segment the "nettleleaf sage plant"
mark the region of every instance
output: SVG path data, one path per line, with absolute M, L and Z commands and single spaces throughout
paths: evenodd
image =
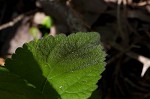
M 11 59 L 7 59 L 4 67 L 0 67 L 0 99 L 88 99 L 91 95 L 93 91 L 97 88 L 96 84 L 100 78 L 100 74 L 103 72 L 105 64 L 104 60 L 106 55 L 100 42 L 100 37 L 98 33 L 93 32 L 85 33 L 79 32 L 77 33 L 73 33 L 68 36 L 61 34 L 54 37 L 52 36 L 47 36 L 41 39 L 37 40 L 24 44 L 22 48 L 18 48 L 15 54 L 13 54 Z

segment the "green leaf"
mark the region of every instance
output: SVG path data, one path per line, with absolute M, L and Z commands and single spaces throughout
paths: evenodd
M 51 28 L 52 24 L 52 18 L 50 16 L 46 16 L 43 20 L 42 25 L 43 25 L 47 28 Z
M 38 37 L 39 31 L 37 27 L 32 27 L 29 29 L 29 33 L 35 38 L 33 39 L 38 39 Z
M 37 41 L 33 41 L 29 43 L 24 45 L 23 48 L 21 48 L 17 49 L 16 54 L 12 55 L 12 60 L 6 60 L 6 62 L 5 66 L 12 72 L 21 76 L 27 80 L 27 81 L 36 86 L 36 88 L 40 90 L 46 97 L 56 99 L 58 98 L 56 92 L 51 88 L 53 87 L 58 93 L 61 97 L 63 99 L 86 99 L 91 96 L 92 92 L 97 88 L 96 82 L 100 79 L 100 74 L 104 69 L 105 64 L 104 62 L 105 58 L 105 54 L 99 40 L 100 40 L 99 34 L 94 32 L 88 33 L 82 33 L 78 32 L 80 33 L 72 34 L 67 37 L 64 35 L 59 35 L 55 37 L 49 36 L 45 37 L 42 39 Z
M 20 76 L 26 80 L 30 83 L 34 85 L 38 91 L 42 92 L 42 95 L 43 93 L 46 98 L 47 96 L 47 99 L 50 99 L 53 95 L 53 99 L 58 99 L 59 97 L 59 95 L 57 93 L 50 84 L 47 83 L 44 92 L 41 90 L 43 90 L 43 86 L 45 81 L 47 78 L 45 78 L 41 69 L 40 64 L 39 65 L 36 59 L 35 61 L 35 58 L 31 52 L 25 44 L 22 50 L 22 48 L 18 48 L 16 51 L 16 55 L 15 53 L 12 57 L 12 59 L 7 59 L 5 64 L 6 68 L 8 68 L 10 72 L 14 73 Z
M 0 99 L 45 99 L 40 92 L 36 91 L 36 89 L 32 87 L 30 83 L 30 85 L 18 76 L 10 73 L 4 68 L 0 67 Z

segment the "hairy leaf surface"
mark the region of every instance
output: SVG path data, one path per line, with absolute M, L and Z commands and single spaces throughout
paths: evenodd
M 30 83 L 34 85 L 39 90 L 48 98 L 53 97 L 53 99 L 57 99 L 59 98 L 57 94 L 58 93 L 61 97 L 63 99 L 87 99 L 91 94 L 97 87 L 96 83 L 100 78 L 100 74 L 104 69 L 104 64 L 105 54 L 101 45 L 100 46 L 100 41 L 99 34 L 97 33 L 92 32 L 90 33 L 75 33 L 68 36 L 68 37 L 64 35 L 59 35 L 55 37 L 49 36 L 45 37 L 42 39 L 37 41 L 33 41 L 29 43 L 24 45 L 23 48 L 21 48 L 17 49 L 16 54 L 15 53 L 10 61 L 10 59 L 6 61 L 6 65 L 5 66 L 12 72 L 19 75 L 25 79 Z

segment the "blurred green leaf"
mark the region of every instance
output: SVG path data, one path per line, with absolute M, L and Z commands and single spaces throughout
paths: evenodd
M 37 27 L 32 27 L 29 29 L 29 33 L 35 38 L 33 39 L 38 39 L 38 35 L 39 31 Z
M 53 21 L 52 23 L 52 18 L 50 16 L 46 16 L 43 21 L 42 24 L 43 25 L 47 28 L 51 28 Z

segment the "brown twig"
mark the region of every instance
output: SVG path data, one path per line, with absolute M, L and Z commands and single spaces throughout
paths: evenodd
M 21 21 L 24 17 L 33 13 L 37 12 L 37 8 L 36 10 L 30 11 L 24 14 L 22 14 L 18 16 L 11 21 L 2 25 L 0 25 L 0 30 L 1 30 L 14 26 L 17 22 Z
M 126 7 L 127 1 L 125 0 L 117 0 L 117 20 L 118 30 L 119 34 L 122 39 L 122 44 L 124 44 L 126 46 L 128 42 L 129 39 L 128 38 L 127 32 L 126 34 L 124 31 L 126 27 L 123 26 L 125 25 L 122 25 L 126 22 L 124 22 L 126 19 L 125 15 L 126 17 Z M 125 10 L 121 11 L 121 5 L 123 3 L 124 9 Z M 123 14 L 123 15 L 122 16 L 122 14 Z M 122 23 L 123 23 L 123 24 L 122 24 Z
M 15 24 L 24 18 L 24 15 L 21 15 L 13 19 L 13 21 L 11 21 L 0 26 L 0 30 L 6 29 L 6 28 L 14 26 L 14 24 Z
M 144 76 L 145 73 L 150 66 L 150 59 L 141 55 L 137 54 L 133 52 L 127 52 L 129 53 L 125 53 L 132 58 L 133 58 L 137 60 L 143 64 L 143 68 L 142 71 L 141 76 Z
M 125 50 L 119 45 L 117 44 L 114 44 L 114 47 L 122 52 L 126 52 L 128 53 L 124 53 L 127 55 L 132 58 L 136 59 L 137 60 L 143 64 L 143 68 L 142 71 L 141 76 L 144 76 L 145 73 L 150 66 L 150 59 L 144 56 L 138 54 L 130 51 L 128 52 L 126 51 L 130 49 L 129 47 L 127 50 Z M 120 55 L 120 54 L 119 53 L 119 55 Z

